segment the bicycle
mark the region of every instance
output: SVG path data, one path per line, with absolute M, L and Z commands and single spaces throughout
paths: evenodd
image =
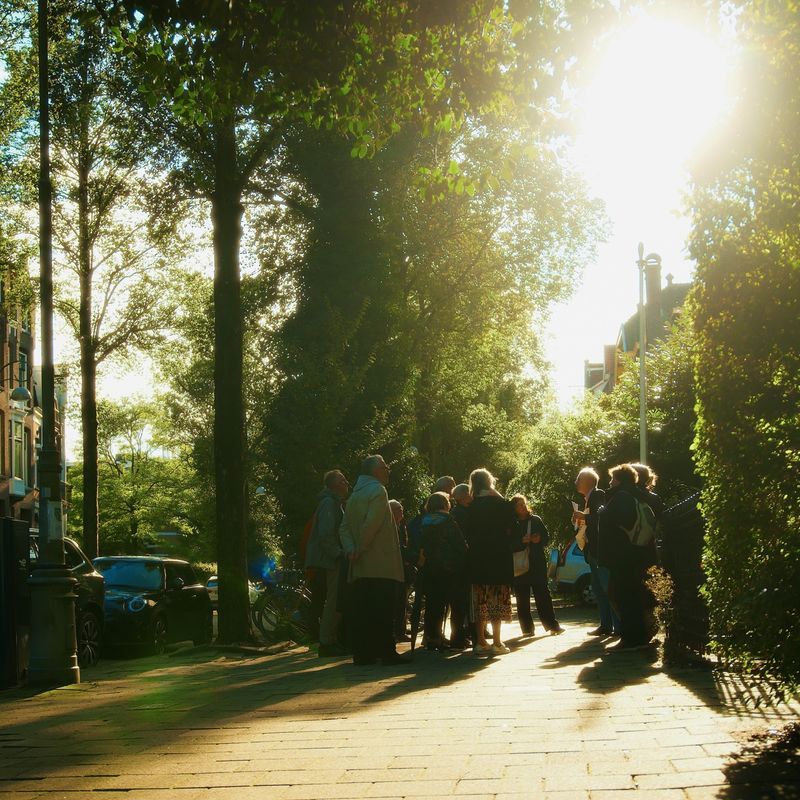
M 311 597 L 309 592 L 300 576 L 287 572 L 280 576 L 280 580 L 272 581 L 263 581 L 256 585 L 257 597 L 251 607 L 251 618 L 256 628 L 267 641 L 276 641 L 286 636 L 300 643 L 309 641 L 312 620 Z

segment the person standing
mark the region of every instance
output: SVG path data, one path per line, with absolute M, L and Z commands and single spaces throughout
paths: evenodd
M 606 496 L 606 503 L 598 512 L 600 541 L 599 552 L 600 564 L 610 569 L 610 596 L 619 614 L 621 625 L 621 638 L 614 650 L 626 650 L 639 649 L 648 645 L 651 638 L 646 629 L 644 602 L 644 585 L 646 570 L 653 563 L 651 548 L 633 545 L 627 533 L 635 528 L 639 512 L 637 506 L 637 473 L 630 464 L 623 464 L 610 469 L 611 484 Z
M 361 472 L 346 507 L 340 530 L 340 538 L 349 562 L 349 578 L 353 585 L 353 627 L 352 632 L 353 664 L 371 664 L 379 661 L 385 665 L 410 663 L 407 659 L 396 652 L 393 625 L 397 585 L 404 580 L 403 565 L 394 518 L 386 489 L 391 471 L 381 455 L 370 455 L 362 461 Z
M 313 569 L 322 579 L 320 588 L 324 593 L 324 603 L 319 620 L 319 657 L 332 657 L 346 655 L 346 650 L 336 641 L 340 614 L 337 612 L 339 573 L 344 558 L 339 538 L 339 530 L 343 515 L 343 505 L 349 490 L 348 480 L 340 470 L 331 470 L 323 477 L 323 488 L 318 497 L 318 503 L 310 536 L 307 544 L 305 564 L 307 569 Z
M 547 562 L 544 549 L 549 540 L 549 534 L 541 518 L 533 514 L 526 498 L 519 493 L 510 499 L 517 518 L 513 547 L 514 551 L 520 552 L 527 548 L 529 567 L 528 571 L 514 577 L 514 591 L 520 628 L 524 636 L 534 635 L 534 625 L 530 606 L 531 592 L 533 592 L 537 613 L 542 624 L 547 631 L 554 635 L 564 632 L 556 617 L 547 581 Z
M 389 502 L 397 529 L 399 546 L 403 562 L 404 576 L 404 582 L 399 585 L 395 605 L 394 630 L 396 642 L 410 642 L 410 636 L 406 633 L 408 596 L 416 578 L 416 564 L 409 561 L 408 552 L 408 535 L 403 506 L 398 500 L 392 498 Z
M 599 563 L 599 551 L 598 510 L 604 505 L 606 493 L 598 487 L 599 477 L 596 471 L 590 467 L 584 467 L 578 474 L 575 484 L 576 490 L 584 499 L 584 510 L 573 513 L 573 522 L 585 524 L 586 544 L 583 552 L 590 569 L 592 591 L 597 602 L 599 615 L 599 626 L 588 633 L 594 636 L 619 636 L 621 632 L 620 620 L 610 601 L 608 592 L 610 579 L 610 570 Z
M 473 647 L 475 653 L 497 655 L 510 652 L 502 642 L 501 630 L 503 621 L 511 622 L 511 586 L 513 582 L 513 561 L 511 547 L 511 537 L 516 521 L 512 506 L 495 488 L 495 478 L 487 469 L 477 469 L 470 474 L 470 490 L 474 500 L 469 507 L 465 533 L 469 550 L 469 572 L 472 585 L 472 604 L 476 636 Z M 485 634 L 485 625 L 488 621 L 491 625 L 493 644 L 489 647 Z
M 473 499 L 471 494 L 469 485 L 464 482 L 455 486 L 452 492 L 452 507 L 450 513 L 458 525 L 463 534 L 466 530 L 467 525 L 468 509 Z M 460 630 L 455 630 L 451 616 L 451 645 L 457 649 L 462 649 L 475 640 L 474 624 L 470 619 L 470 615 L 465 611 L 463 624 Z M 464 609 L 469 609 L 471 589 L 467 579 L 462 588 L 463 593 L 462 602 Z
M 466 612 L 467 564 L 467 548 L 462 531 L 450 514 L 450 498 L 445 492 L 434 492 L 425 503 L 427 512 L 423 520 L 421 558 L 425 599 L 425 640 L 428 649 L 445 649 L 449 645 L 457 648 L 461 643 L 459 636 L 463 629 Z M 449 606 L 451 613 L 452 642 L 448 643 L 443 636 L 444 613 Z

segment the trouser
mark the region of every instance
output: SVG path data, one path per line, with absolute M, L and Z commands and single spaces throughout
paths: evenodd
M 620 619 L 621 626 L 620 631 L 622 641 L 627 644 L 646 644 L 651 637 L 647 634 L 645 618 L 644 599 L 644 574 L 642 570 L 634 569 L 616 569 L 612 568 L 609 588 L 611 600 L 615 606 Z
M 591 584 L 593 593 L 598 605 L 601 627 L 619 635 L 621 629 L 620 620 L 610 601 L 608 592 L 609 588 L 610 572 L 608 568 L 600 566 L 592 555 L 588 555 L 587 560 L 591 573 Z
M 351 637 L 354 661 L 359 662 L 373 661 L 377 659 L 391 657 L 396 654 L 393 626 L 395 601 L 398 582 L 390 579 L 376 578 L 359 578 L 353 584 L 353 624 Z
M 327 588 L 326 571 L 322 569 L 314 568 L 309 568 L 308 583 L 311 596 L 311 607 L 312 629 L 310 633 L 313 640 L 318 640 L 321 621 L 326 599 Z
M 410 590 L 412 584 L 404 583 L 397 583 L 394 612 L 394 632 L 396 637 L 406 635 L 406 628 L 408 612 L 408 597 Z
M 426 643 L 432 645 L 439 643 L 443 637 L 442 629 L 448 604 L 450 608 L 451 639 L 463 640 L 463 632 L 467 611 L 467 598 L 468 584 L 462 576 L 452 575 L 426 575 L 424 588 L 425 594 L 425 617 L 424 630 Z
M 556 618 L 552 600 L 547 583 L 546 565 L 533 562 L 528 572 L 515 578 L 513 587 L 516 601 L 519 624 L 523 633 L 529 634 L 534 632 L 534 624 L 531 612 L 530 600 L 532 591 L 539 618 L 546 630 L 552 630 L 560 627 Z
M 338 563 L 335 567 L 319 571 L 324 575 L 326 588 L 325 600 L 320 622 L 319 642 L 323 645 L 336 644 L 338 637 L 339 615 L 337 610 L 338 600 L 338 588 L 340 567 Z

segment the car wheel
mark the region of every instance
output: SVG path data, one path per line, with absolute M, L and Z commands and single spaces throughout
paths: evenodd
M 589 575 L 585 575 L 580 579 L 576 585 L 576 591 L 581 602 L 588 605 L 592 605 L 596 604 L 596 599 L 591 584 L 591 580 Z
M 208 644 L 212 641 L 213 635 L 213 618 L 212 613 L 209 613 L 201 625 L 198 634 L 192 639 L 195 646 Z
M 81 669 L 95 666 L 99 660 L 102 641 L 102 630 L 99 617 L 91 611 L 83 610 L 77 619 L 76 632 L 78 658 Z
M 152 623 L 151 636 L 151 649 L 154 654 L 161 655 L 165 652 L 167 641 L 167 622 L 164 616 L 158 615 Z

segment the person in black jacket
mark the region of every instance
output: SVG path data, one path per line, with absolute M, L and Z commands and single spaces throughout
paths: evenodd
M 583 553 L 584 557 L 590 568 L 592 590 L 598 606 L 599 618 L 599 626 L 588 634 L 596 636 L 619 636 L 621 632 L 620 620 L 610 601 L 608 594 L 610 578 L 609 568 L 600 565 L 598 555 L 599 545 L 598 512 L 605 502 L 605 492 L 598 487 L 599 477 L 596 471 L 590 467 L 584 467 L 578 474 L 575 484 L 576 491 L 584 497 L 584 510 L 573 513 L 573 523 L 585 525 L 586 543 Z
M 650 548 L 636 546 L 630 542 L 628 532 L 636 526 L 638 512 L 637 503 L 641 498 L 636 486 L 638 475 L 630 464 L 623 464 L 610 469 L 611 484 L 606 496 L 606 503 L 599 511 L 599 554 L 600 564 L 610 569 L 610 596 L 621 620 L 621 639 L 615 650 L 626 650 L 639 649 L 648 645 L 651 637 L 647 634 L 644 603 L 644 584 L 647 568 L 654 563 Z
M 511 537 L 517 520 L 511 505 L 494 487 L 495 479 L 487 469 L 473 470 L 470 476 L 470 490 L 474 499 L 469 507 L 465 533 L 469 550 L 469 571 L 472 588 L 472 603 L 476 637 L 473 648 L 477 654 L 502 654 L 510 651 L 502 642 L 501 629 L 503 621 L 511 622 L 511 586 L 513 582 L 513 563 L 511 547 Z M 487 621 L 491 624 L 493 643 L 490 648 L 484 634 L 484 627 Z
M 451 613 L 451 628 L 456 647 L 459 643 L 458 634 L 463 630 L 466 607 L 468 579 L 467 572 L 467 547 L 463 533 L 450 513 L 450 498 L 445 492 L 435 492 L 428 498 L 422 524 L 420 559 L 422 576 L 421 585 L 425 595 L 425 640 L 428 650 L 444 649 L 449 645 L 443 636 L 444 615 L 448 605 Z
M 515 552 L 521 552 L 527 548 L 529 568 L 527 572 L 514 577 L 514 589 L 519 623 L 523 635 L 529 636 L 534 634 L 534 624 L 530 607 L 531 591 L 533 591 L 538 616 L 545 629 L 552 634 L 559 634 L 564 632 L 555 615 L 552 599 L 547 582 L 547 562 L 544 549 L 549 539 L 549 534 L 541 518 L 533 514 L 524 495 L 516 494 L 510 500 L 517 517 L 514 539 L 512 547 Z

